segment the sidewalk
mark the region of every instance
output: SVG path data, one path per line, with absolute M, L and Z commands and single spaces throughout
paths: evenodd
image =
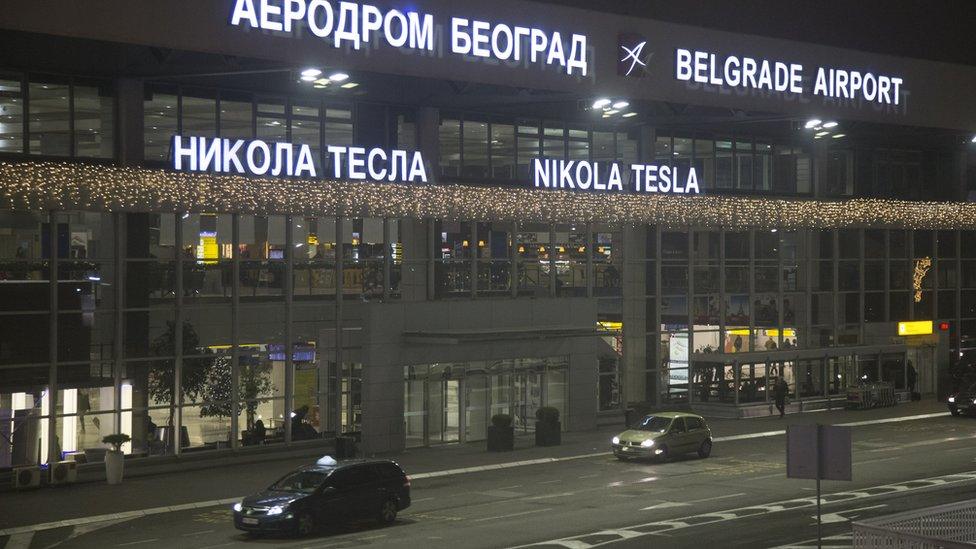
M 127 479 L 122 485 L 110 486 L 100 482 L 22 492 L 7 492 L 0 494 L 0 529 L 160 507 L 167 507 L 232 498 L 260 490 L 290 469 L 309 462 L 309 458 L 290 457 L 277 460 Z M 563 433 L 562 445 L 555 447 L 535 447 L 533 437 L 517 437 L 514 452 L 488 453 L 483 442 L 413 449 L 394 455 L 376 456 L 394 459 L 415 479 L 464 473 L 461 469 L 506 466 L 518 466 L 518 462 L 537 460 L 541 462 L 608 452 L 609 439 L 624 428 L 619 426 L 584 432 Z M 770 436 L 792 424 L 827 423 L 834 424 L 853 423 L 946 412 L 945 406 L 933 400 L 899 404 L 893 408 L 859 411 L 815 412 L 789 415 L 784 419 L 769 417 L 750 419 L 713 419 L 709 424 L 716 439 L 748 435 Z

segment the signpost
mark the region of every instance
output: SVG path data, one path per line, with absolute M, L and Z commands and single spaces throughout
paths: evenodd
M 817 526 L 818 548 L 822 543 L 821 480 L 852 480 L 852 441 L 850 428 L 818 424 L 814 425 L 794 425 L 787 428 L 787 478 L 816 479 L 817 515 Z

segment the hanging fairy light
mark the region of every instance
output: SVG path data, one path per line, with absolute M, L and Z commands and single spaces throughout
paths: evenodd
M 689 227 L 743 229 L 772 229 L 862 227 L 926 229 L 976 229 L 976 203 L 946 202 L 917 202 L 882 199 L 855 199 L 834 201 L 697 195 L 611 193 L 603 194 L 562 191 L 455 185 L 378 184 L 337 180 L 247 177 L 226 175 L 176 173 L 166 170 L 52 162 L 0 163 L 0 208 L 19 210 L 90 210 L 175 212 L 234 212 L 238 213 L 432 218 L 450 221 L 468 220 L 573 223 L 657 224 L 666 227 Z

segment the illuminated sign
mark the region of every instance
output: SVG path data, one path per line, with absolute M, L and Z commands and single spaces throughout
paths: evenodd
M 625 165 L 615 162 L 604 163 L 581 160 L 543 159 L 533 159 L 534 188 L 593 191 L 599 192 L 668 193 L 684 194 L 699 193 L 699 180 L 695 168 L 691 167 L 683 174 L 677 166 L 646 164 L 635 164 Z
M 923 296 L 922 291 L 922 284 L 925 277 L 931 268 L 932 262 L 930 257 L 925 257 L 915 261 L 913 272 L 913 279 L 914 301 L 917 303 L 921 302 Z
M 172 166 L 174 170 L 192 172 L 207 172 L 257 176 L 318 177 L 312 152 L 307 144 L 296 145 L 292 143 L 236 140 L 223 138 L 185 137 L 177 135 L 172 138 Z M 324 170 L 327 177 L 382 182 L 393 182 L 397 181 L 426 183 L 428 179 L 425 165 L 421 153 L 377 148 L 367 149 L 362 147 L 329 145 L 327 149 L 332 161 Z
M 370 4 L 343 1 L 319 0 L 235 0 L 230 19 L 231 26 L 259 29 L 298 37 L 305 31 L 336 48 L 350 46 L 356 50 L 370 46 L 380 38 L 392 47 L 431 52 L 444 51 L 443 44 L 434 44 L 445 33 L 435 32 L 435 21 L 433 15 L 410 10 L 382 9 Z M 450 50 L 453 54 L 491 59 L 496 61 L 537 63 L 560 67 L 566 74 L 586 76 L 588 68 L 587 36 L 573 33 L 565 40 L 559 31 L 550 32 L 531 27 L 450 17 Z
M 804 65 L 751 57 L 721 56 L 711 52 L 678 48 L 675 54 L 675 79 L 682 81 L 693 81 L 697 83 L 731 87 L 803 94 Z M 902 78 L 898 77 L 846 69 L 817 67 L 812 94 L 837 99 L 860 99 L 881 104 L 899 105 Z
M 924 335 L 929 335 L 933 333 L 933 321 L 930 320 L 926 321 L 920 321 L 898 322 L 898 336 Z

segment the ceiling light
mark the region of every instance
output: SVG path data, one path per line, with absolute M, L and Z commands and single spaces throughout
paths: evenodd
M 616 109 L 610 109 L 605 111 L 605 114 L 610 115 L 616 114 L 620 111 Z
M 322 71 L 316 68 L 307 68 L 301 72 L 301 76 L 306 77 L 306 76 L 315 78 L 321 75 Z
M 355 82 L 348 82 L 346 83 L 341 85 L 342 88 L 347 89 L 351 89 L 357 87 L 359 84 Z
M 314 81 L 314 83 L 318 85 L 324 86 L 330 84 L 331 80 L 327 78 L 320 78 Z
M 301 75 L 301 80 L 307 82 L 314 82 L 317 78 L 316 76 L 310 75 L 303 75 L 302 77 Z
M 832 136 L 833 139 L 837 139 L 842 138 L 846 136 L 846 134 L 840 133 Z
M 605 113 L 603 113 L 602 118 L 608 118 L 612 115 Z
M 333 81 L 340 82 L 347 80 L 350 76 L 348 74 L 340 72 L 335 73 L 330 75 L 329 79 Z
M 616 102 L 612 105 L 613 109 L 622 109 L 628 107 L 630 103 L 624 100 L 621 100 Z
M 829 134 L 831 132 L 824 131 L 820 131 L 815 134 L 815 137 L 819 137 L 818 138 Z
M 818 119 L 811 119 L 806 122 L 805 127 L 806 129 L 810 129 L 820 125 L 822 121 Z
M 596 109 L 600 109 L 606 106 L 611 104 L 611 100 L 606 98 L 599 98 L 592 104 L 592 108 Z
M 318 89 L 325 89 L 328 87 L 325 85 L 315 84 L 314 83 L 313 88 Z
M 831 121 L 824 123 L 822 126 L 825 128 L 832 128 L 837 126 L 839 124 L 835 121 Z
M 637 115 L 637 113 L 635 112 L 629 112 L 627 113 L 622 115 L 623 118 L 627 118 L 632 117 Z

